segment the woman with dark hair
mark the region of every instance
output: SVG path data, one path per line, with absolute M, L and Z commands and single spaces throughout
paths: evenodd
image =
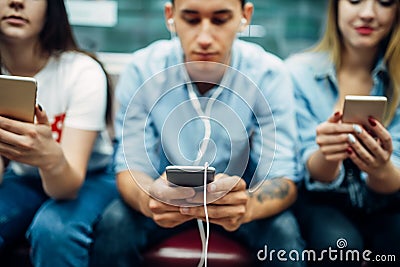
M 294 78 L 297 109 L 297 119 L 301 144 L 300 149 L 302 161 L 305 167 L 305 189 L 298 198 L 298 219 L 309 248 L 320 251 L 332 249 L 345 256 L 335 260 L 325 255 L 325 262 L 312 262 L 309 266 L 360 266 L 360 261 L 377 262 L 380 255 L 400 257 L 399 241 L 400 237 L 400 66 L 400 0 L 330 0 L 328 5 L 327 28 L 321 40 L 313 50 L 290 57 L 286 62 Z M 342 112 L 346 95 L 365 95 L 386 96 L 388 100 L 386 114 L 382 122 L 370 116 L 365 117 L 367 124 L 343 122 Z M 361 254 L 368 249 L 373 253 Z
M 87 266 L 93 226 L 100 216 L 104 208 L 117 194 L 113 174 L 109 172 L 107 167 L 112 156 L 112 146 L 106 130 L 106 118 L 109 113 L 110 98 L 108 77 L 98 62 L 78 49 L 72 34 L 63 0 L 0 0 L 0 65 L 2 74 L 33 77 L 37 80 L 38 88 L 34 123 L 25 123 L 0 116 L 0 176 L 2 180 L 0 187 L 0 253 L 10 249 L 24 238 L 25 233 L 31 245 L 31 256 L 34 266 Z

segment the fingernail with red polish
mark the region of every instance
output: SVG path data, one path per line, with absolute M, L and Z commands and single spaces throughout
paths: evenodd
M 371 117 L 369 117 L 368 120 L 371 126 L 374 127 L 377 125 L 375 119 Z
M 334 113 L 334 116 L 337 117 L 340 115 L 340 112 L 338 111 Z
M 350 156 L 353 152 L 351 149 L 352 148 L 347 148 L 346 151 Z

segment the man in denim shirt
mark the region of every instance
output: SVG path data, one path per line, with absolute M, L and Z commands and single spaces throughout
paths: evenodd
M 257 252 L 266 246 L 270 249 L 296 250 L 301 253 L 303 245 L 296 222 L 291 212 L 287 210 L 296 198 L 296 183 L 299 179 L 295 150 L 296 128 L 295 124 L 292 85 L 280 59 L 266 52 L 257 45 L 237 40 L 235 35 L 250 22 L 253 9 L 252 4 L 237 0 L 177 0 L 165 6 L 165 13 L 169 29 L 180 37 L 169 41 L 158 41 L 135 53 L 132 62 L 121 76 L 117 91 L 120 108 L 116 120 L 116 134 L 118 141 L 115 159 L 117 181 L 122 198 L 109 207 L 99 225 L 94 250 L 93 262 L 97 266 L 135 266 L 140 263 L 140 254 L 151 244 L 191 226 L 196 219 L 207 221 L 200 193 L 192 188 L 170 187 L 165 181 L 164 170 L 169 165 L 203 165 L 207 162 L 217 170 L 216 181 L 207 186 L 208 216 L 213 230 L 226 232 L 249 247 L 256 262 Z M 260 265 L 277 266 L 302 266 L 300 261 L 281 261 L 272 255 L 273 263 L 260 261 Z

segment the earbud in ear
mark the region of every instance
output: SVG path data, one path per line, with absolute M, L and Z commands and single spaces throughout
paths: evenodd
M 242 19 L 241 17 L 241 26 L 243 26 L 247 24 L 247 19 L 243 17 Z
M 172 18 L 171 18 L 167 20 L 168 25 L 171 27 L 172 27 L 174 23 L 174 19 Z
M 175 38 L 176 36 L 175 23 L 173 18 L 169 18 L 167 21 L 167 27 L 171 35 L 171 38 Z

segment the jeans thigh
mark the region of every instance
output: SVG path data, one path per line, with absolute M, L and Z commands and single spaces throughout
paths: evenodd
M 85 181 L 76 198 L 71 200 L 56 200 L 50 199 L 40 208 L 35 217 L 31 227 L 38 221 L 46 221 L 50 218 L 54 221 L 58 221 L 65 225 L 69 224 L 78 224 L 86 226 L 90 228 L 98 221 L 104 209 L 112 200 L 118 196 L 117 188 L 113 179 L 109 179 L 107 174 L 98 173 L 98 174 L 86 177 Z
M 274 216 L 267 218 L 253 221 L 243 225 L 236 231 L 231 233 L 225 233 L 238 240 L 249 248 L 250 252 L 258 266 L 292 266 L 290 267 L 304 266 L 304 262 L 295 260 L 296 261 L 279 261 L 276 257 L 272 257 L 272 254 L 265 259 L 260 259 L 260 255 L 267 256 L 265 251 L 276 251 L 283 250 L 287 253 L 294 251 L 301 253 L 305 247 L 305 243 L 302 238 L 298 224 L 293 214 L 290 210 L 287 210 Z

